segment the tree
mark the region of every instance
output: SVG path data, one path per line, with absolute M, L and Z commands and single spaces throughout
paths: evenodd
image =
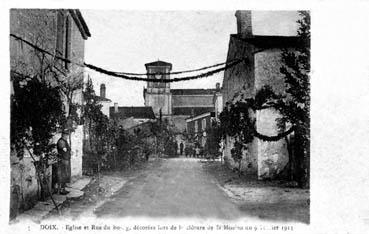
M 290 123 L 294 128 L 294 145 L 296 165 L 295 178 L 300 186 L 308 186 L 310 173 L 309 165 L 310 145 L 310 16 L 309 12 L 303 11 L 298 13 L 302 16 L 302 19 L 298 21 L 299 25 L 298 35 L 299 43 L 295 51 L 284 50 L 282 54 L 282 59 L 283 65 L 280 69 L 280 71 L 283 75 L 286 88 L 286 93 L 285 97 L 279 100 L 278 105 L 279 110 L 283 116 L 279 121 L 280 128 L 283 129 L 286 123 Z
M 83 93 L 85 104 L 84 102 L 83 115 L 82 115 L 84 122 L 85 126 L 85 130 L 88 134 L 87 140 L 88 144 L 83 147 L 88 150 L 89 158 L 93 164 L 97 165 L 97 170 L 99 174 L 102 161 L 102 157 L 106 152 L 108 140 L 109 123 L 109 119 L 103 114 L 101 110 L 102 106 L 99 102 L 99 97 L 95 93 L 91 79 L 88 79 Z
M 55 156 L 55 145 L 51 140 L 59 127 L 65 123 L 65 115 L 63 109 L 63 103 L 61 99 L 59 87 L 55 87 L 43 80 L 39 80 L 38 77 L 30 77 L 15 73 L 11 73 L 11 78 L 13 82 L 14 93 L 11 98 L 11 149 L 16 152 L 19 158 L 23 158 L 24 149 L 28 150 L 28 154 L 32 157 L 41 189 L 41 199 L 45 198 L 46 194 L 51 196 L 48 186 L 46 171 L 49 165 L 49 161 Z

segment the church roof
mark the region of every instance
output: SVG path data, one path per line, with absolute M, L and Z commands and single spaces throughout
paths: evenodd
M 172 64 L 167 62 L 158 60 L 158 61 L 153 62 L 149 63 L 147 63 L 146 62 L 145 67 L 152 66 L 169 66 L 171 70 L 172 66 Z
M 216 90 L 217 89 L 172 89 L 169 91 L 173 94 L 171 95 L 213 95 Z
M 208 112 L 212 112 L 214 111 L 214 107 L 173 107 L 172 114 L 174 115 L 178 115 L 197 116 Z
M 118 111 L 116 114 L 114 107 L 110 107 L 109 112 L 110 110 L 110 116 L 113 118 L 117 118 L 124 119 L 132 117 L 138 119 L 155 119 L 155 116 L 152 107 L 146 106 L 134 106 L 128 107 L 124 106 L 122 107 L 118 107 Z

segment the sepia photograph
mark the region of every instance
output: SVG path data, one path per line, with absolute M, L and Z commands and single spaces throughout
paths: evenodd
M 9 225 L 28 221 L 43 223 L 48 221 L 91 217 L 97 219 L 134 217 L 155 218 L 183 218 L 229 220 L 256 220 L 310 224 L 310 11 L 259 11 L 243 9 L 231 11 L 145 11 L 58 9 L 18 9 L 9 9 L 10 29 L 10 175 Z

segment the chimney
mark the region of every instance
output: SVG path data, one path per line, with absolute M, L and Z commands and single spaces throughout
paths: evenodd
M 114 113 L 118 113 L 118 103 L 114 103 Z
M 100 97 L 105 98 L 106 98 L 106 88 L 105 84 L 101 84 L 100 87 Z
M 216 84 L 216 91 L 220 91 L 220 83 L 218 81 Z
M 237 10 L 235 14 L 235 15 L 237 19 L 237 34 L 241 35 L 243 37 L 251 37 L 252 35 L 252 28 L 251 11 L 249 10 Z

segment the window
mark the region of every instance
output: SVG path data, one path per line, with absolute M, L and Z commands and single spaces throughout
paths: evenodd
M 202 130 L 205 131 L 206 129 L 206 119 L 202 119 Z
M 56 55 L 64 58 L 70 60 L 71 50 L 71 21 L 68 15 L 65 15 L 65 11 L 64 13 L 63 10 L 58 10 L 57 17 L 57 27 L 56 48 Z M 58 60 L 58 62 L 59 66 L 65 68 L 65 69 L 69 69 L 70 64 L 69 63 L 64 61 Z
M 64 58 L 69 60 L 70 59 L 71 39 L 71 30 L 69 17 L 67 15 L 65 23 L 65 36 L 64 43 L 65 41 L 64 52 Z M 64 68 L 68 70 L 70 65 L 70 63 L 66 62 L 64 64 Z
M 199 132 L 198 131 L 198 123 L 199 122 L 195 121 L 194 122 L 195 133 Z
M 63 57 L 63 50 L 64 32 L 64 16 L 62 12 L 62 11 L 59 10 L 57 14 L 57 29 L 56 46 L 56 55 L 59 56 Z M 61 62 L 59 59 L 58 62 Z M 61 63 L 60 64 L 61 66 Z

